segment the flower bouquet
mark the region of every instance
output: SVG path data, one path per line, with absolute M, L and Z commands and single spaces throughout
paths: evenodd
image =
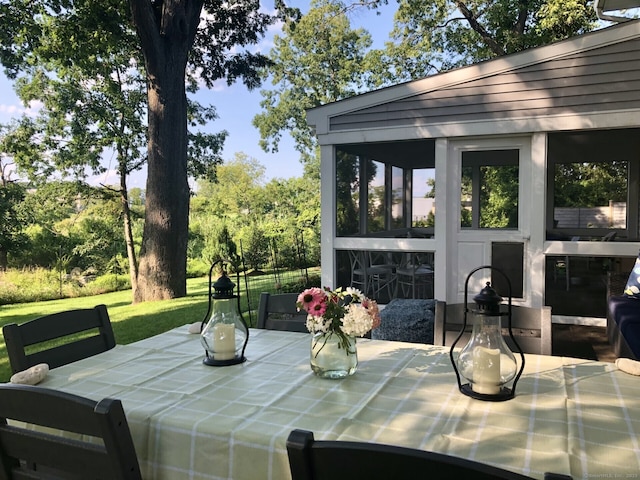
M 378 327 L 380 323 L 379 309 L 377 303 L 363 295 L 359 290 L 351 288 L 339 288 L 333 291 L 328 288 L 313 287 L 305 290 L 298 296 L 297 303 L 298 310 L 305 310 L 308 314 L 306 324 L 308 330 L 313 334 L 311 350 L 311 368 L 317 375 L 330 378 L 341 378 L 354 373 L 357 367 L 357 354 L 355 337 L 363 336 L 372 329 Z

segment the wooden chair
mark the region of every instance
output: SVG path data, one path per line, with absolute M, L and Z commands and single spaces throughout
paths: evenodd
M 83 397 L 51 389 L 33 386 L 2 384 L 0 390 L 0 477 L 12 479 L 142 479 L 128 424 L 120 400 L 107 399 L 97 402 Z M 87 436 L 95 437 L 103 442 L 90 441 Z M 35 429 L 28 426 L 47 427 Z
M 546 306 L 539 308 L 512 305 L 512 332 L 518 344 L 524 353 L 531 353 L 547 355 L 552 355 L 552 342 L 551 307 Z M 434 333 L 434 344 L 448 346 L 454 342 L 462 327 L 465 304 L 447 304 L 443 301 L 437 301 L 435 310 Z M 470 315 L 467 314 L 467 331 L 457 345 L 464 346 L 470 337 L 472 326 L 470 322 Z M 514 346 L 508 335 L 507 326 L 507 318 L 503 316 L 503 335 L 509 347 L 513 350 Z M 506 309 L 508 305 L 501 305 Z M 473 304 L 468 307 L 472 308 Z
M 300 332 L 309 333 L 306 324 L 307 313 L 304 310 L 298 311 L 296 305 L 298 294 L 294 293 L 274 294 L 263 292 L 260 297 L 258 311 L 257 328 L 274 330 Z
M 288 453 L 292 480 L 349 480 L 358 479 L 377 480 L 417 478 L 481 480 L 531 480 L 529 477 L 477 462 L 438 453 L 389 445 L 361 442 L 337 441 L 315 441 L 312 431 L 295 430 L 290 433 L 286 444 Z M 553 474 L 545 474 L 545 480 L 557 479 L 570 477 Z
M 14 323 L 5 325 L 2 330 L 13 374 L 40 363 L 47 363 L 51 369 L 109 350 L 114 347 L 116 343 L 108 313 L 105 305 L 99 305 L 93 308 L 66 311 L 44 316 L 18 325 Z M 33 348 L 26 348 L 38 344 L 38 351 L 32 352 Z M 63 338 L 74 334 L 74 339 Z

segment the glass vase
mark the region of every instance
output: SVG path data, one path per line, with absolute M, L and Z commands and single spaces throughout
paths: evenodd
M 325 333 L 321 332 L 313 333 L 311 341 L 310 364 L 313 372 L 318 376 L 324 378 L 337 379 L 346 377 L 352 375 L 356 372 L 358 364 L 356 341 L 355 337 L 329 331 Z

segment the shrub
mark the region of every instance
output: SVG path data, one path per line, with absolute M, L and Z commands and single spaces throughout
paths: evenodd
M 201 258 L 192 259 L 188 257 L 187 262 L 187 273 L 186 271 L 187 278 L 193 278 L 206 277 L 209 273 L 212 264 L 210 264 Z
M 85 296 L 96 295 L 116 291 L 131 289 L 131 285 L 130 276 L 127 274 L 114 274 L 112 273 L 99 276 L 85 284 L 82 289 L 80 296 Z
M 64 279 L 60 284 L 60 278 L 57 272 L 41 268 L 19 270 L 10 269 L 5 272 L 0 273 L 0 304 L 23 303 L 28 302 L 58 299 L 68 294 L 73 292 L 74 288 L 73 282 L 68 282 Z
M 110 274 L 97 277 L 89 282 L 84 276 L 80 277 L 69 274 L 61 274 L 55 271 L 42 268 L 33 268 L 20 270 L 12 269 L 0 273 L 0 305 L 32 302 L 89 296 L 131 288 L 129 276 L 124 274 L 120 275 Z
M 298 281 L 285 283 L 281 285 L 281 293 L 301 293 L 304 289 L 312 287 L 321 287 L 321 279 L 319 275 L 308 275 L 308 282 L 303 278 L 298 279 Z

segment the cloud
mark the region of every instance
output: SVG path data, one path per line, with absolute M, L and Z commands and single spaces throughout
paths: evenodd
M 7 115 L 7 116 L 12 117 L 23 113 L 25 109 L 20 106 L 16 105 L 12 105 L 0 104 L 0 114 Z
M 0 104 L 0 118 L 10 119 L 25 115 L 32 117 L 36 116 L 38 112 L 42 107 L 43 103 L 39 101 L 32 101 L 26 109 L 24 106 L 17 104 Z
M 96 186 L 103 185 L 108 185 L 112 186 L 119 185 L 119 178 L 117 170 L 113 169 L 109 169 L 104 172 L 98 175 L 94 175 L 87 177 L 86 181 L 90 185 Z

